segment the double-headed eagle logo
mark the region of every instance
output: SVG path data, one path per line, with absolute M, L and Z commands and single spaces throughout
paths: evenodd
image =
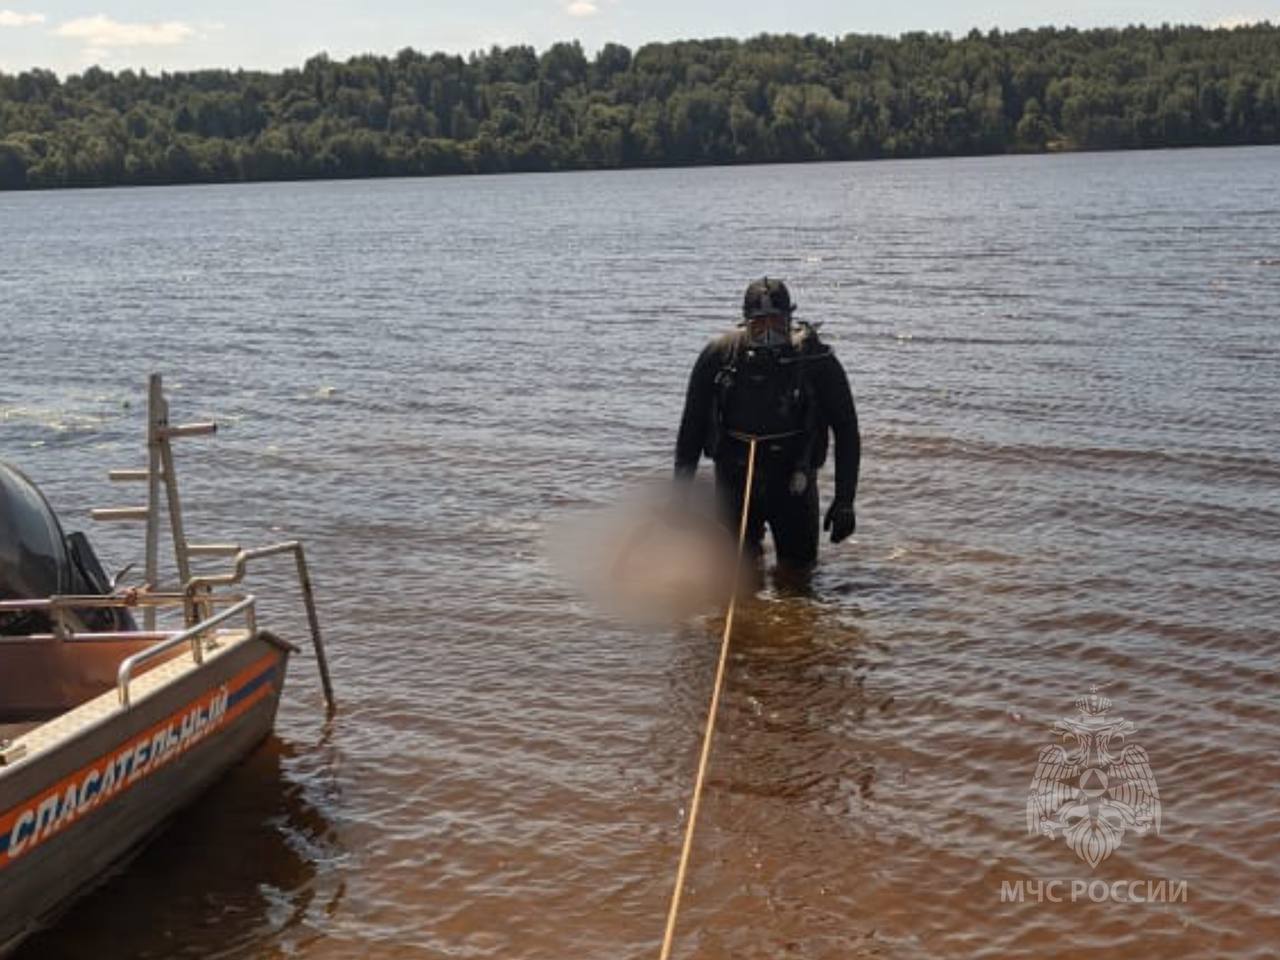
M 1127 741 L 1135 726 L 1130 720 L 1106 717 L 1113 703 L 1094 686 L 1089 695 L 1075 699 L 1078 716 L 1060 719 L 1051 729 L 1063 742 L 1042 747 L 1028 794 L 1026 809 L 1028 834 L 1056 839 L 1059 831 L 1070 848 L 1094 869 L 1119 847 L 1128 829 L 1143 837 L 1151 831 L 1159 836 L 1162 810 L 1158 787 L 1145 748 Z

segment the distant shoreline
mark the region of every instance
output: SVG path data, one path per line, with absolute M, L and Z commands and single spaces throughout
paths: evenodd
M 558 43 L 539 54 L 530 47 L 496 48 L 468 57 L 403 50 L 393 57 L 361 56 L 339 63 L 322 54 L 281 73 L 216 70 L 158 75 L 91 69 L 63 80 L 43 69 L 0 77 L 0 190 L 356 179 L 474 174 L 665 168 L 1280 144 L 1280 28 L 1264 23 L 1231 29 L 1190 27 L 972 32 L 964 38 L 918 33 L 895 39 L 852 35 L 838 40 L 786 35 L 649 44 L 635 51 L 610 43 L 589 60 L 577 43 Z
M 274 184 L 293 184 L 404 180 L 452 180 L 473 178 L 571 175 L 589 173 L 601 174 L 679 170 L 709 170 L 779 166 L 823 166 L 833 164 L 873 164 L 883 162 L 901 162 L 1080 156 L 1091 156 L 1212 150 L 1280 148 L 1280 143 L 1199 145 L 1198 144 L 1133 148 L 1107 148 L 1024 151 L 985 154 L 935 155 L 902 158 L 888 157 L 860 160 L 829 159 L 785 161 L 770 160 L 714 163 L 649 164 L 620 167 L 590 167 L 535 171 L 507 171 L 419 174 L 390 174 L 301 177 L 253 180 L 196 180 L 165 182 L 92 184 L 72 184 L 32 187 L 16 190 L 0 190 L 0 196 L 94 190 L 121 190 L 184 187 L 255 186 Z

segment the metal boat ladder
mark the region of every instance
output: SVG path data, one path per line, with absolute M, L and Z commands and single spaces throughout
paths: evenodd
M 105 508 L 91 510 L 94 521 L 146 521 L 145 590 L 159 591 L 159 541 L 162 488 L 172 536 L 174 557 L 180 582 L 185 585 L 191 576 L 190 557 L 201 555 L 234 555 L 239 549 L 237 545 L 191 544 L 186 537 L 171 442 L 173 438 L 209 435 L 217 431 L 217 423 L 205 422 L 175 426 L 170 424 L 168 403 L 163 393 L 161 375 L 153 374 L 149 377 L 147 438 L 148 464 L 146 470 L 126 469 L 109 471 L 110 480 L 118 482 L 145 482 L 147 486 L 147 504 L 141 507 Z M 146 630 L 155 630 L 155 606 L 148 606 L 144 613 Z
M 92 509 L 91 516 L 95 521 L 146 521 L 146 544 L 143 595 L 161 592 L 159 580 L 159 544 L 162 500 L 169 521 L 175 562 L 183 593 L 187 629 L 181 639 L 201 633 L 213 613 L 211 588 L 240 583 L 250 561 L 285 553 L 293 554 L 327 704 L 332 711 L 335 703 L 324 646 L 321 638 L 312 585 L 301 542 L 294 540 L 266 547 L 244 550 L 237 544 L 191 543 L 186 536 L 171 439 L 215 434 L 218 426 L 213 421 L 178 425 L 170 424 L 168 402 L 163 393 L 161 375 L 151 374 L 148 382 L 147 469 L 109 470 L 109 479 L 118 482 L 144 482 L 148 485 L 146 506 Z M 192 557 L 232 557 L 232 570 L 225 574 L 192 576 L 191 561 Z M 157 604 L 143 603 L 145 630 L 155 632 Z

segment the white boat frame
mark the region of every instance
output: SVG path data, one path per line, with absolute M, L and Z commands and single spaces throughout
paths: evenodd
M 111 471 L 112 480 L 148 482 L 147 507 L 94 511 L 94 519 L 147 521 L 145 584 L 105 596 L 62 596 L 0 601 L 0 612 L 43 611 L 52 625 L 50 633 L 0 637 L 0 669 L 14 664 L 17 675 L 35 678 L 30 691 L 10 690 L 12 698 L 29 697 L 27 721 L 0 726 L 0 956 L 7 953 L 64 909 L 272 732 L 290 655 L 298 649 L 258 627 L 255 596 L 223 590 L 242 581 L 250 562 L 288 553 L 294 558 L 326 701 L 332 713 L 334 699 L 303 548 L 297 540 L 245 551 L 236 545 L 197 545 L 186 541 L 170 439 L 214 433 L 213 423 L 171 427 L 158 374 L 149 383 L 147 471 Z M 80 631 L 74 610 L 120 606 L 142 611 L 145 627 L 135 631 Z M 159 586 L 158 543 L 162 491 L 168 509 L 179 587 L 165 590 Z M 193 576 L 191 556 L 234 556 L 230 572 Z M 157 630 L 157 611 L 181 606 L 185 628 Z

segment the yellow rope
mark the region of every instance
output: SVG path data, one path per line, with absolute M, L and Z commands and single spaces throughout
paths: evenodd
M 737 551 L 738 565 L 734 572 L 733 587 L 728 608 L 698 769 L 673 893 L 659 960 L 668 960 L 673 942 L 675 928 L 709 758 L 718 706 L 725 671 L 738 591 L 737 586 L 740 575 L 752 493 L 757 438 L 750 436 L 746 483 L 743 498 Z

